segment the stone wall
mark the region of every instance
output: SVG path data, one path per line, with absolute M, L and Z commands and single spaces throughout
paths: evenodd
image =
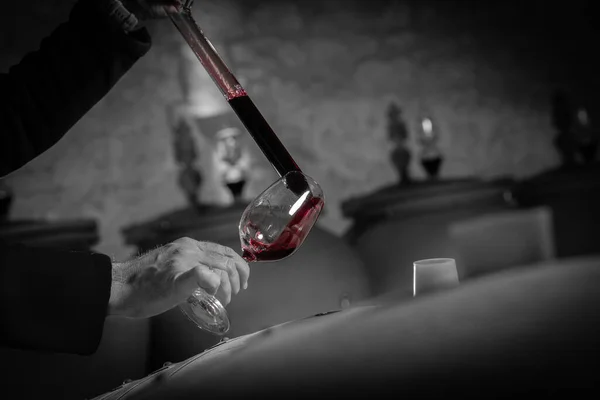
M 316 1 L 198 0 L 195 6 L 196 18 L 302 168 L 322 184 L 328 199 L 327 213 L 320 222 L 325 228 L 341 234 L 349 222 L 340 217 L 339 202 L 351 196 L 367 193 L 398 179 L 387 158 L 390 148 L 385 127 L 386 108 L 391 100 L 399 103 L 413 132 L 420 109 L 430 110 L 440 127 L 442 149 L 446 156 L 442 177 L 510 175 L 524 177 L 556 165 L 559 159 L 552 145 L 553 130 L 549 119 L 549 98 L 555 87 L 564 86 L 583 100 L 593 93 L 589 73 L 594 67 L 587 60 L 585 21 L 573 19 L 582 15 L 576 0 L 558 14 L 533 1 L 484 7 L 478 2 L 408 1 Z M 186 204 L 178 186 L 166 108 L 184 99 L 184 86 L 195 102 L 226 104 L 205 73 L 182 45 L 182 39 L 167 20 L 150 26 L 154 41 L 153 49 L 120 81 L 113 91 L 82 119 L 56 147 L 5 179 L 17 194 L 11 218 L 51 217 L 60 218 L 94 217 L 99 221 L 102 240 L 97 249 L 122 259 L 132 251 L 122 244 L 121 228 Z M 37 46 L 39 40 L 68 15 L 69 2 L 34 0 L 30 9 L 24 4 L 12 4 L 0 18 L 3 28 L 1 65 L 3 69 Z M 249 138 L 258 172 L 245 196 L 254 196 L 275 177 Z M 200 193 L 206 202 L 226 203 L 229 199 L 214 179 L 208 179 Z M 572 20 L 560 35 L 548 35 L 548 28 L 559 16 Z M 201 162 L 208 169 L 210 138 L 198 137 Z M 424 176 L 414 156 L 412 170 L 415 176 Z M 182 80 L 182 65 L 188 74 Z

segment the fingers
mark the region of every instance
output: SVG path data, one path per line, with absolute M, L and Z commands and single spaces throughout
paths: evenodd
M 227 271 L 232 284 L 233 293 L 237 294 L 241 288 L 246 288 L 249 275 L 249 267 L 246 261 L 244 260 L 236 253 L 231 248 L 208 242 L 197 242 L 198 248 L 202 255 L 202 262 L 214 268 Z
M 176 285 L 178 294 L 182 301 L 194 292 L 199 287 L 209 294 L 214 296 L 218 291 L 218 289 L 222 286 L 221 277 L 221 273 L 202 266 L 196 266 L 180 274 L 176 279 Z
M 167 5 L 163 6 L 150 6 L 149 8 L 151 15 L 153 15 L 159 17 L 166 17 L 170 14 L 176 14 L 180 11 L 179 10 L 176 6 L 172 6 Z
M 180 0 L 138 0 L 138 2 L 145 10 L 147 14 L 151 17 L 160 17 L 158 18 L 166 17 L 170 14 L 174 14 L 178 13 L 182 10 L 183 6 L 183 2 Z
M 248 281 L 250 270 L 247 262 L 232 249 L 229 247 L 209 242 L 200 242 L 190 238 L 179 238 L 171 244 L 167 253 L 169 258 L 175 258 L 179 260 L 175 265 L 178 265 L 182 272 L 193 266 L 200 264 L 200 272 L 205 274 L 212 269 L 215 274 L 219 273 L 219 283 L 218 290 L 213 290 L 211 294 L 217 293 L 217 297 L 224 304 L 228 304 L 231 300 L 232 296 L 237 295 L 242 288 L 246 289 L 248 285 Z M 198 277 L 199 282 L 206 278 Z
M 235 267 L 239 275 L 240 286 L 244 289 L 248 288 L 247 287 L 250 273 L 250 269 L 247 261 L 245 260 L 238 254 L 232 249 L 228 247 L 224 247 L 224 251 L 226 256 L 232 259 Z
M 223 270 L 216 270 L 208 268 L 205 266 L 196 266 L 183 273 L 176 279 L 177 285 L 177 301 L 182 302 L 194 292 L 199 287 L 210 295 L 213 295 L 225 306 L 231 302 L 232 294 L 232 287 L 227 272 Z
M 228 276 L 230 284 L 230 288 L 233 294 L 238 294 L 241 288 L 240 285 L 240 276 L 237 268 L 234 262 L 231 258 L 225 258 L 225 269 Z
M 232 286 L 228 276 L 227 272 L 221 270 L 220 272 L 221 274 L 220 285 L 215 296 L 222 304 L 224 307 L 231 302 L 232 292 Z
M 248 263 L 238 254 L 232 248 L 209 242 L 197 242 L 199 250 L 203 253 L 209 255 L 212 268 L 224 269 L 228 271 L 232 284 L 232 289 L 234 290 L 234 294 L 237 294 L 240 288 L 246 289 L 248 285 L 248 281 L 250 273 L 250 269 Z
M 195 258 L 202 264 L 209 268 L 225 272 L 227 276 L 227 279 L 230 283 L 234 294 L 238 294 L 240 287 L 240 278 L 237 269 L 231 259 L 226 257 L 219 253 L 212 251 L 202 251 L 197 248 Z

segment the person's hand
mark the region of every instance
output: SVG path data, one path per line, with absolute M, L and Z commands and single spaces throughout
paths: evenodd
M 215 295 L 223 305 L 227 305 L 231 300 L 232 295 L 236 295 L 241 288 L 246 289 L 250 271 L 247 262 L 232 249 L 228 247 L 208 242 L 201 242 L 188 238 L 182 238 L 128 262 L 113 264 L 113 279 L 109 304 L 108 314 L 136 318 L 147 318 L 164 312 L 184 302 L 196 289 L 201 288 L 211 295 Z
M 183 0 L 123 0 L 123 5 L 141 21 L 167 17 L 168 14 L 180 12 L 183 6 Z

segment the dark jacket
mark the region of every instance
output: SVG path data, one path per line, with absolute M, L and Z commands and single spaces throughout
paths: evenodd
M 27 55 L 6 74 L 0 74 L 0 178 L 21 167 L 51 147 L 92 107 L 97 103 L 150 47 L 150 38 L 146 29 L 127 34 L 109 20 L 102 7 L 103 0 L 80 0 L 74 7 L 67 22 L 59 26 L 50 36 L 43 40 L 39 49 Z M 0 243 L 0 345 L 42 351 L 90 354 L 96 350 L 100 341 L 110 293 L 111 279 L 111 259 L 101 254 L 26 248 L 22 246 Z

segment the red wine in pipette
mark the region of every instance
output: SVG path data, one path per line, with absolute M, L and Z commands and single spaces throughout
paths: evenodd
M 228 102 L 266 157 L 281 177 L 292 171 L 301 171 L 299 167 L 255 105 L 248 95 L 241 95 L 229 99 Z M 299 194 L 307 190 L 306 182 L 287 181 L 290 189 Z
M 300 169 L 280 140 L 249 97 L 245 95 L 233 98 L 228 101 L 230 105 L 267 158 L 278 172 L 282 176 L 291 171 L 300 171 Z

